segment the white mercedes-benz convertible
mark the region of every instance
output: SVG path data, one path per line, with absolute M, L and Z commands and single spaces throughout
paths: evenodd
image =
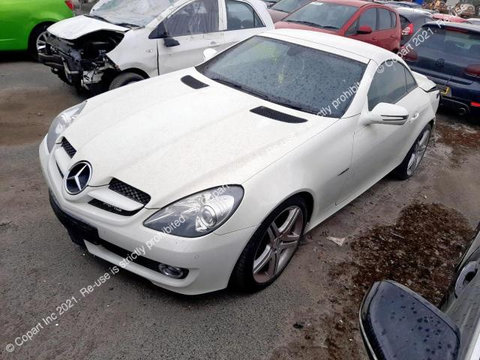
M 40 148 L 41 165 L 49 188 L 52 207 L 74 242 L 86 247 L 90 253 L 137 274 L 166 289 L 185 294 L 198 294 L 226 288 L 230 284 L 245 290 L 259 290 L 274 282 L 290 261 L 302 236 L 390 173 L 404 180 L 415 173 L 426 150 L 435 119 L 440 96 L 434 84 L 425 77 L 412 72 L 398 56 L 380 48 L 338 36 L 298 30 L 277 30 L 255 36 L 226 50 L 198 66 L 144 81 L 100 95 L 61 113 L 53 122 Z

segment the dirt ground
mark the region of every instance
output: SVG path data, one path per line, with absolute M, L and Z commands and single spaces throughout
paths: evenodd
M 373 281 L 388 278 L 401 282 L 437 304 L 453 274 L 452 270 L 480 216 L 480 181 L 480 128 L 443 111 L 439 113 L 436 133 L 419 172 L 412 179 L 402 182 L 386 178 L 345 208 L 308 234 L 286 271 L 275 284 L 264 291 L 249 296 L 226 291 L 193 298 L 171 294 L 123 271 L 88 297 L 80 298 L 79 289 L 92 283 L 108 269 L 108 264 L 85 253 L 73 245 L 49 208 L 46 188 L 40 173 L 37 148 L 51 121 L 60 111 L 83 100 L 73 89 L 63 84 L 43 66 L 26 61 L 22 54 L 0 54 L 0 227 L 0 346 L 3 359 L 144 359 L 152 357 L 166 359 L 366 359 L 356 321 L 361 298 Z M 3 350 L 73 295 L 81 300 L 61 317 L 10 353 Z M 328 238 L 332 237 L 346 239 L 342 247 Z

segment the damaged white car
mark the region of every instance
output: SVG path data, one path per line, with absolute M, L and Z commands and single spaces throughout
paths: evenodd
M 258 0 L 101 0 L 92 9 L 89 15 L 75 17 L 52 25 L 48 30 L 47 48 L 39 55 L 40 61 L 52 68 L 53 72 L 70 85 L 97 92 L 115 88 L 151 77 L 193 66 L 203 61 L 203 51 L 208 48 L 213 48 L 218 51 L 254 35 L 273 28 L 273 23 L 264 3 Z

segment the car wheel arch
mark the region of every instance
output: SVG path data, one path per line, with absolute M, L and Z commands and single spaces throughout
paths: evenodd
M 52 21 L 48 20 L 37 23 L 35 26 L 34 25 L 31 29 L 29 33 L 29 37 L 28 39 L 29 45 L 33 39 L 32 40 L 32 35 L 34 34 L 37 29 L 42 27 L 47 26 L 47 28 L 55 23 L 55 21 L 51 20 Z

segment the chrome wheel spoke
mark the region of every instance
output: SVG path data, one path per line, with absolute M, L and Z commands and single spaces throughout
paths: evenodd
M 266 266 L 271 260 L 273 254 L 273 250 L 269 247 L 267 247 L 260 257 L 254 261 L 253 273 L 254 275 L 256 274 Z
M 281 234 L 277 225 L 276 225 L 274 221 L 270 226 L 267 231 L 269 237 L 271 241 L 272 242 L 281 235 Z
M 285 250 L 290 248 L 294 248 L 297 244 L 298 240 L 298 237 L 295 238 L 295 239 L 288 241 L 282 241 L 279 245 L 279 250 Z
M 288 216 L 285 222 L 279 229 L 280 233 L 283 234 L 290 232 L 297 220 L 300 213 L 300 209 L 298 208 L 294 208 L 289 211 L 289 212 Z
M 271 254 L 269 265 L 268 268 L 267 273 L 269 276 L 271 278 L 276 275 L 277 271 L 278 271 L 278 267 L 280 259 L 280 255 L 276 252 L 272 252 L 272 256 Z

